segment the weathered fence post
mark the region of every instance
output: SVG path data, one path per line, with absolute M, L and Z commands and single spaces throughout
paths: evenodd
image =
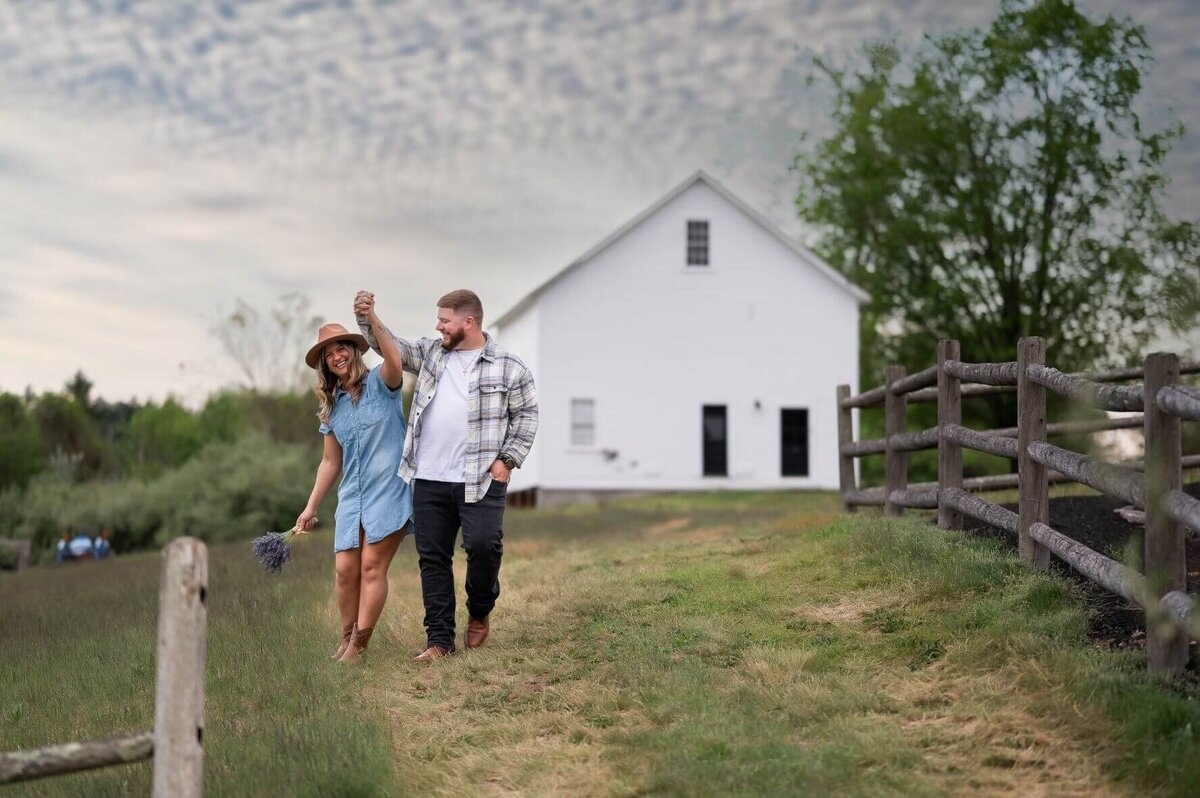
M 946 360 L 960 360 L 960 348 L 958 340 L 940 340 L 937 345 L 938 391 L 938 425 L 939 429 L 938 448 L 938 524 L 941 529 L 960 530 L 964 527 L 962 513 L 939 499 L 947 488 L 962 488 L 963 481 L 962 466 L 962 450 L 959 444 L 946 438 L 942 431 L 946 424 L 961 424 L 961 384 L 959 379 L 947 373 L 944 368 Z
M 907 424 L 907 396 L 903 394 L 897 395 L 892 393 L 891 388 L 892 384 L 906 376 L 906 368 L 898 365 L 890 365 L 885 368 L 885 383 L 887 387 L 885 399 L 885 510 L 887 515 L 898 517 L 904 515 L 904 507 L 893 502 L 891 497 L 893 492 L 907 488 L 907 452 L 894 449 L 892 443 L 892 436 L 905 432 Z
M 842 453 L 842 447 L 853 441 L 852 408 L 843 406 L 842 402 L 850 397 L 850 385 L 837 385 L 837 437 L 839 452 L 839 482 L 840 496 L 843 510 L 847 512 L 855 512 L 856 506 L 847 503 L 848 492 L 856 490 L 855 465 L 853 456 Z
M 1017 393 L 1018 405 L 1019 556 L 1037 569 L 1045 569 L 1049 563 L 1049 550 L 1030 535 L 1030 528 L 1034 523 L 1049 524 L 1048 483 L 1046 467 L 1032 458 L 1028 452 L 1029 443 L 1046 441 L 1046 401 L 1045 388 L 1029 379 L 1027 372 L 1028 365 L 1045 365 L 1046 345 L 1045 339 L 1038 337 L 1021 338 L 1018 345 Z
M 1178 489 L 1182 482 L 1181 455 L 1181 426 L 1179 417 L 1163 411 L 1155 400 L 1161 387 L 1178 384 L 1179 362 L 1176 354 L 1152 353 L 1144 360 L 1145 402 L 1144 410 L 1145 464 L 1145 514 L 1144 569 L 1151 598 L 1155 600 L 1174 589 L 1186 593 L 1187 575 L 1185 541 L 1182 525 L 1172 519 L 1164 510 L 1163 498 L 1169 491 Z M 1189 639 L 1158 619 L 1157 605 L 1149 605 L 1147 615 L 1147 665 L 1150 670 L 1171 672 L 1181 670 L 1187 665 Z
M 202 795 L 204 708 L 204 686 L 206 635 L 207 552 L 202 541 L 187 537 L 174 540 L 163 550 L 159 604 L 153 782 L 153 797 L 193 798 Z

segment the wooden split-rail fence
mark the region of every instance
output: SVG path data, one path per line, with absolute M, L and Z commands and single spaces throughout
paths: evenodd
M 204 675 L 206 648 L 207 550 L 203 542 L 187 537 L 174 540 L 164 548 L 162 555 L 156 658 L 155 718 L 153 730 L 99 740 L 61 744 L 38 749 L 0 753 L 0 785 L 115 765 L 127 764 L 153 758 L 153 797 L 158 798 L 194 798 L 202 794 L 204 711 L 205 696 Z
M 1066 374 L 1046 365 L 1046 340 L 1032 336 L 1019 341 L 1016 361 L 997 363 L 963 363 L 957 340 L 939 341 L 936 365 L 911 375 L 902 366 L 887 366 L 883 384 L 852 397 L 846 384 L 837 387 L 840 494 L 844 508 L 852 512 L 857 506 L 883 506 L 888 516 L 901 516 L 906 508 L 936 509 L 938 525 L 943 529 L 962 530 L 965 515 L 1018 535 L 1020 557 L 1037 568 L 1045 568 L 1052 552 L 1084 576 L 1145 609 L 1148 668 L 1169 673 L 1187 666 L 1189 639 L 1200 639 L 1200 600 L 1188 595 L 1184 528 L 1200 531 L 1200 501 L 1181 491 L 1183 468 L 1200 466 L 1200 456 L 1181 454 L 1181 420 L 1200 421 L 1200 389 L 1180 382 L 1181 375 L 1200 373 L 1200 363 L 1182 363 L 1175 354 L 1157 353 L 1147 356 L 1142 367 L 1096 374 Z M 1143 509 L 1145 528 L 1141 570 L 1122 564 L 1056 531 L 1048 523 L 1048 485 L 1053 482 L 1077 482 Z M 1055 446 L 1048 438 L 1123 428 L 1143 428 L 1146 455 L 1141 463 L 1111 463 Z M 1011 428 L 980 431 L 962 426 L 961 399 L 1016 391 L 1018 424 Z M 1141 412 L 1139 416 L 1047 423 L 1046 391 L 1104 411 Z M 963 447 L 1017 461 L 1017 474 L 963 479 L 962 454 Z M 854 441 L 852 409 L 884 408 L 885 436 L 879 439 Z M 938 481 L 908 485 L 908 452 L 937 448 Z M 858 489 L 854 458 L 876 454 L 885 456 L 885 485 L 881 488 Z M 938 426 L 918 431 L 907 431 L 907 404 L 936 401 Z M 1018 513 L 968 491 L 1017 487 Z M 1112 383 L 1139 378 L 1141 384 L 1117 385 Z

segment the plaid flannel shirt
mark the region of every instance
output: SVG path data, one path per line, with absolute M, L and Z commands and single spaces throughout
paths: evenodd
M 508 456 L 519 468 L 527 456 L 534 439 L 538 424 L 537 395 L 532 375 L 520 358 L 498 349 L 491 336 L 484 332 L 485 346 L 469 376 L 465 501 L 472 504 L 482 499 L 491 483 L 490 468 L 499 457 Z M 416 473 L 416 461 L 421 435 L 421 416 L 433 397 L 449 355 L 438 339 L 422 338 L 412 342 L 392 335 L 402 354 L 403 369 L 417 375 L 417 380 L 410 412 L 410 428 L 405 440 L 398 476 L 411 483 Z M 379 351 L 378 343 L 365 318 L 359 315 L 357 324 L 373 350 Z

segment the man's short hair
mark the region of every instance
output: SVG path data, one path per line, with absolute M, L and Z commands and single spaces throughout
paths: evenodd
M 449 308 L 459 313 L 473 317 L 478 327 L 482 328 L 483 320 L 483 310 L 481 302 L 477 294 L 467 289 L 459 289 L 450 292 L 440 298 L 437 303 L 438 308 Z

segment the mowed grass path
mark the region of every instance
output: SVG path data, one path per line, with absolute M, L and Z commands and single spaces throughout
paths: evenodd
M 213 551 L 206 779 L 213 795 L 804 795 L 1056 795 L 1193 794 L 1200 781 L 1200 701 L 1190 687 L 1158 683 L 1142 671 L 1139 654 L 1098 651 L 1085 640 L 1086 614 L 1065 582 L 1034 574 L 994 545 L 941 533 L 920 521 L 836 515 L 832 497 L 818 494 L 718 494 L 633 501 L 601 507 L 509 513 L 502 594 L 488 647 L 424 666 L 410 661 L 424 643 L 415 556 L 408 540 L 392 569 L 392 598 L 363 668 L 339 669 L 323 657 L 336 636 L 326 536 L 303 542 L 282 578 L 256 574 L 244 548 Z M 0 749 L 147 726 L 152 713 L 153 633 L 153 559 L 128 558 L 90 576 L 81 569 L 37 570 L 0 581 Z M 103 795 L 146 789 L 148 765 L 38 782 L 33 794 Z

